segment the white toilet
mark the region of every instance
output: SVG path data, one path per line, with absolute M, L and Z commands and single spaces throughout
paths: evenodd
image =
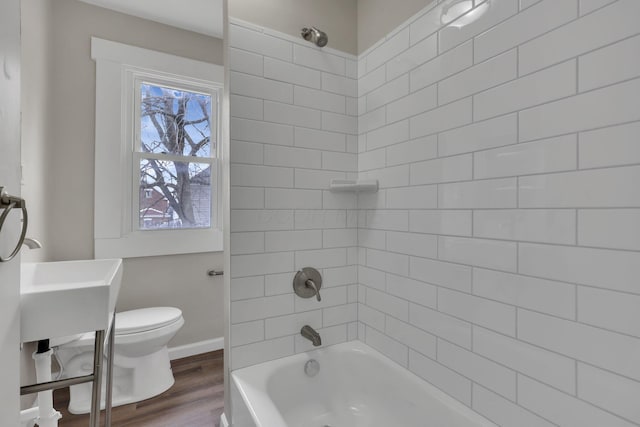
M 113 380 L 113 407 L 144 400 L 162 393 L 171 387 L 174 382 L 168 354 L 167 344 L 184 324 L 181 310 L 171 307 L 153 307 L 122 312 L 116 314 Z M 93 367 L 94 332 L 50 341 L 62 368 L 62 378 L 69 378 L 91 374 Z M 88 413 L 90 409 L 91 395 L 91 383 L 70 386 L 70 395 L 69 412 L 76 414 Z M 103 379 L 102 408 L 105 404 L 104 381 Z

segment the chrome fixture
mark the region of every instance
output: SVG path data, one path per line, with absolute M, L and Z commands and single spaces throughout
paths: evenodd
M 35 239 L 27 237 L 24 240 L 23 245 L 27 246 L 30 249 L 39 249 L 43 247 L 42 243 L 36 239 Z
M 12 209 L 20 209 L 22 212 L 22 228 L 20 236 L 14 249 L 9 256 L 0 256 L 0 262 L 7 262 L 12 260 L 19 252 L 25 240 L 28 227 L 28 214 L 25 200 L 8 194 L 4 187 L 0 186 L 0 208 L 2 211 L 0 214 L 0 232 L 1 232 L 7 218 Z
M 320 369 L 320 365 L 318 361 L 314 359 L 311 359 L 306 362 L 304 366 L 304 370 L 305 374 L 309 377 L 313 377 L 317 375 L 319 373 Z
M 225 271 L 212 269 L 207 271 L 207 275 L 211 277 L 219 276 L 223 276 Z
M 309 267 L 305 267 L 296 273 L 293 282 L 294 293 L 303 298 L 310 298 L 314 296 L 316 297 L 318 302 L 322 301 L 319 291 L 322 285 L 322 278 L 319 272 L 315 268 Z
M 301 34 L 304 39 L 311 42 L 315 44 L 319 47 L 323 47 L 327 45 L 328 41 L 328 37 L 326 33 L 320 30 L 315 27 L 306 27 L 301 30 Z
M 307 325 L 306 325 L 301 328 L 301 335 L 312 342 L 313 346 L 318 346 L 322 345 L 321 338 L 318 332 L 314 330 L 311 326 Z

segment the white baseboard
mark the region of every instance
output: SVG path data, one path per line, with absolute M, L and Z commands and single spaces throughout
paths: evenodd
M 170 348 L 168 350 L 170 360 L 174 360 L 208 352 L 219 350 L 224 348 L 224 337 L 212 339 L 198 342 Z
M 220 418 L 220 427 L 229 427 L 229 424 L 227 420 L 225 412 L 224 414 L 223 412 Z

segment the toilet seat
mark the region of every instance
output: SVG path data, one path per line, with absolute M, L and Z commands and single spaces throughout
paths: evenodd
M 152 307 L 121 312 L 116 314 L 116 319 L 115 336 L 146 332 L 165 327 L 174 323 L 182 317 L 182 313 L 180 309 L 173 307 Z

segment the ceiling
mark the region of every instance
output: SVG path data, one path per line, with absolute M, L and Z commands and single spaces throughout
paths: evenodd
M 123 13 L 204 34 L 219 38 L 223 38 L 223 9 L 222 0 L 183 0 L 179 1 L 173 0 L 79 0 L 84 2 Z

